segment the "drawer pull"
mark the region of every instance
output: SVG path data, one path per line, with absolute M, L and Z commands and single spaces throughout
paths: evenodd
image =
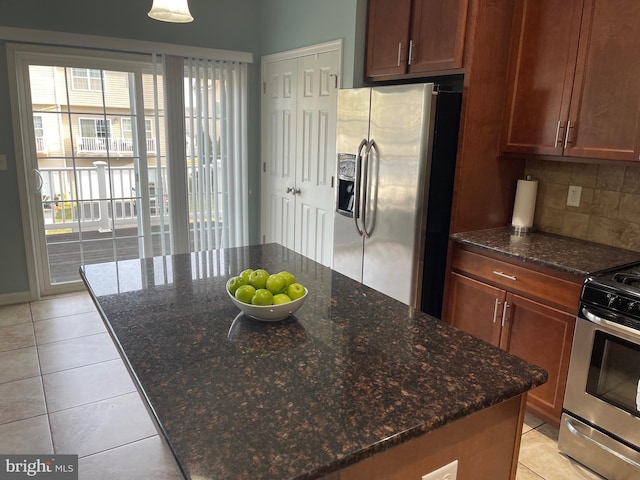
M 500 304 L 502 303 L 500 301 L 497 297 L 495 301 L 495 302 L 493 318 L 493 323 L 495 324 L 497 320 L 498 309 Z
M 513 281 L 515 281 L 518 279 L 514 276 L 510 275 L 503 273 L 505 272 L 493 271 L 494 274 L 501 277 L 506 278 Z
M 506 303 L 505 301 L 503 308 L 502 318 L 501 325 L 503 328 L 505 325 L 507 313 L 507 309 L 511 307 L 510 306 L 507 301 Z
M 556 146 L 561 145 L 562 145 L 564 135 L 561 135 L 561 133 L 564 134 L 564 129 L 565 127 L 562 121 L 558 121 L 557 127 L 556 138 Z

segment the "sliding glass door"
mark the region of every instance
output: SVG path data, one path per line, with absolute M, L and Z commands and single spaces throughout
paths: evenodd
M 170 254 L 169 203 L 164 135 L 165 131 L 161 68 L 150 59 L 143 61 L 117 60 L 58 55 L 24 55 L 21 64 L 23 93 L 22 114 L 26 170 L 31 199 L 31 221 L 34 228 L 36 261 L 41 293 L 45 294 L 67 289 L 80 281 L 79 266 L 86 264 Z
M 12 88 L 18 101 L 20 144 L 18 155 L 23 158 L 23 205 L 28 203 L 25 237 L 30 240 L 34 259 L 29 278 L 37 277 L 37 294 L 44 295 L 79 289 L 81 265 L 246 245 L 248 241 L 247 73 L 246 63 L 169 56 L 122 54 L 71 49 L 24 46 L 9 50 L 15 61 L 16 81 Z

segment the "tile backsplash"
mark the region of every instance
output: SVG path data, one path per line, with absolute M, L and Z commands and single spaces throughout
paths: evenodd
M 538 189 L 534 222 L 534 227 L 541 231 L 572 237 L 640 252 L 640 167 L 630 166 L 574 163 L 533 159 L 528 159 L 526 165 L 526 174 L 531 175 L 534 180 L 538 180 Z M 566 206 L 569 185 L 582 187 L 580 206 L 576 207 Z

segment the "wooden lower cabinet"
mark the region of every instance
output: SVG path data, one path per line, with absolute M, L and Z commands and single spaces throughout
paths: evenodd
M 465 417 L 375 455 L 337 472 L 324 476 L 321 480 L 418 480 L 437 469 L 458 459 L 457 478 L 479 480 L 515 480 L 524 413 L 526 393 L 498 404 Z
M 508 263 L 469 252 L 454 247 L 452 270 L 449 275 L 444 320 L 456 327 L 545 369 L 548 373 L 548 382 L 528 393 L 527 407 L 533 414 L 555 426 L 559 427 L 581 284 L 558 279 L 557 291 L 546 287 L 554 282 L 544 273 L 524 270 L 522 266 L 513 265 L 510 271 Z M 504 284 L 505 275 L 515 279 L 511 288 Z M 523 292 L 524 288 L 518 282 L 528 285 L 531 289 L 530 296 Z M 502 274 L 494 279 L 486 277 L 487 272 Z
M 511 353 L 545 369 L 548 373 L 548 382 L 528 393 L 528 408 L 537 416 L 558 427 L 560 422 L 576 316 L 514 294 L 506 294 L 507 316 L 500 340 L 500 346 Z
M 452 325 L 485 341 L 496 345 L 500 344 L 502 310 L 506 292 L 500 289 L 487 284 L 456 273 L 450 273 L 448 317 Z

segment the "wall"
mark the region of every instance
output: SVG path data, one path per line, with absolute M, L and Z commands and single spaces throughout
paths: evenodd
M 7 66 L 6 61 L 6 49 L 4 44 L 0 41 L 0 154 L 5 154 L 7 158 L 7 171 L 0 171 L 0 294 L 28 291 L 28 280 L 22 223 L 19 206 L 16 164 L 13 143 L 13 134 L 11 126 L 11 116 Z
M 250 52 L 254 54 L 254 64 L 249 67 L 248 131 L 249 145 L 249 160 L 253 173 L 249 177 L 250 200 L 250 239 L 253 244 L 259 242 L 260 224 L 260 56 L 342 38 L 344 43 L 342 87 L 360 86 L 362 82 L 366 20 L 366 0 L 189 0 L 190 10 L 195 19 L 191 24 L 169 24 L 155 21 L 146 17 L 152 0 L 111 0 L 107 2 L 96 2 L 84 0 L 0 0 L 0 26 L 27 28 L 145 40 Z M 19 202 L 9 98 L 5 43 L 0 41 L 0 153 L 7 153 L 8 170 L 0 173 L 0 297 L 29 290 Z
M 605 164 L 590 164 L 528 159 L 525 172 L 539 181 L 535 213 L 534 226 L 540 230 L 640 252 L 640 167 Z M 581 203 L 579 207 L 566 206 L 569 185 L 582 186 Z
M 260 53 L 263 55 L 285 51 L 339 39 L 343 40 L 343 72 L 342 87 L 346 88 L 361 86 L 363 78 L 366 26 L 366 0 L 260 0 L 260 19 L 262 27 L 260 37 Z
M 0 5 L 0 26 L 26 28 L 118 37 L 250 52 L 254 54 L 254 64 L 249 66 L 248 73 L 249 90 L 248 115 L 249 161 L 254 174 L 249 177 L 250 199 L 250 223 L 253 227 L 250 233 L 253 243 L 259 240 L 259 196 L 260 186 L 259 163 L 259 134 L 259 50 L 257 0 L 189 0 L 190 10 L 195 19 L 191 24 L 170 24 L 153 20 L 146 16 L 152 1 L 111 0 L 107 2 L 96 2 L 84 0 L 1 0 Z M 12 295 L 29 291 L 26 257 L 19 206 L 17 178 L 9 97 L 5 42 L 0 41 L 0 153 L 7 154 L 8 170 L 0 173 L 0 297 L 8 298 Z

